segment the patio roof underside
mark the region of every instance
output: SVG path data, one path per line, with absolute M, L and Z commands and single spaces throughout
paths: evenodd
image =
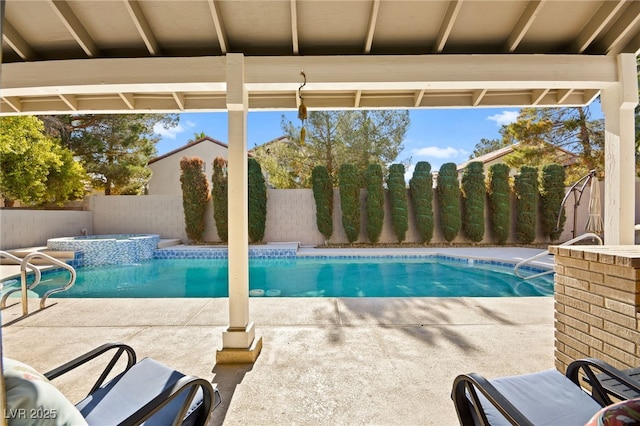
M 39 114 L 43 113 L 227 111 L 226 53 L 244 53 L 244 77 L 250 110 L 297 108 L 303 69 L 308 81 L 302 92 L 306 106 L 321 109 L 373 108 L 409 108 L 586 105 L 598 96 L 600 90 L 618 82 L 617 54 L 640 52 L 640 1 L 549 0 L 545 1 L 407 1 L 367 0 L 323 1 L 303 0 L 241 1 L 167 1 L 6 0 L 2 34 L 2 74 L 0 82 L 0 114 Z

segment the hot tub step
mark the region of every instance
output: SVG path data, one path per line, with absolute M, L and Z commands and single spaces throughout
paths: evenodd
M 21 259 L 30 254 L 36 252 L 40 252 L 65 262 L 74 259 L 75 251 L 70 251 L 48 250 L 46 246 L 41 247 L 32 247 L 8 250 L 9 253 Z M 35 258 L 30 261 L 33 264 L 39 265 L 44 264 L 49 265 L 52 263 L 45 259 Z M 10 259 L 4 258 L 0 258 L 0 264 L 17 264 Z
M 157 248 L 160 249 L 174 246 L 183 244 L 181 239 L 161 239 L 158 243 Z

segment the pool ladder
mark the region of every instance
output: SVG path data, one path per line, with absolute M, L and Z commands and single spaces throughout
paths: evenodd
M 44 309 L 46 305 L 46 300 L 50 295 L 67 290 L 73 286 L 76 280 L 76 272 L 73 267 L 62 261 L 44 253 L 37 252 L 31 253 L 21 259 L 5 251 L 0 251 L 0 258 L 7 258 L 20 263 L 21 287 L 7 291 L 0 300 L 0 309 L 5 309 L 8 297 L 15 292 L 21 291 L 21 300 L 23 316 L 27 316 L 29 311 L 28 300 L 28 292 L 36 287 L 41 282 L 41 271 L 29 261 L 35 258 L 41 258 L 46 260 L 53 265 L 55 265 L 67 270 L 70 274 L 70 278 L 67 284 L 61 287 L 52 289 L 46 292 L 40 299 L 40 309 Z M 27 268 L 32 269 L 34 276 L 34 281 L 29 285 L 27 285 Z
M 534 278 L 553 273 L 555 272 L 553 269 L 539 273 L 527 276 L 522 275 L 519 271 L 520 268 L 525 265 L 530 263 L 539 258 L 545 256 L 549 254 L 549 250 L 545 250 L 545 251 L 535 255 L 516 264 L 514 268 L 514 274 L 520 278 L 526 280 Z M 600 236 L 594 233 L 585 233 L 561 244 L 558 246 L 564 246 L 571 245 L 579 241 L 590 238 L 595 239 L 598 243 L 598 245 L 603 245 L 603 242 Z

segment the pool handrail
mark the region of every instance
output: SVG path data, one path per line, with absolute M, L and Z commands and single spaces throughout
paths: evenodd
M 34 274 L 34 281 L 27 288 L 26 279 L 26 270 L 24 280 L 21 280 L 21 287 L 5 292 L 0 300 L 0 309 L 6 308 L 6 303 L 9 296 L 15 292 L 22 291 L 22 299 L 23 313 L 24 315 L 28 314 L 27 290 L 31 290 L 37 286 L 41 279 L 41 272 L 36 266 L 28 262 L 27 262 L 25 266 L 32 270 Z M 16 256 L 6 251 L 0 251 L 0 258 L 6 258 L 22 265 L 23 260 Z
M 526 264 L 530 263 L 539 258 L 545 256 L 549 254 L 549 250 L 544 251 L 524 260 L 517 263 L 514 268 L 514 274 L 523 280 L 527 280 L 549 274 L 556 272 L 552 269 L 539 273 L 527 276 L 522 275 L 519 273 L 519 269 Z M 595 239 L 598 243 L 598 245 L 603 245 L 603 241 L 601 237 L 597 234 L 593 233 L 586 233 L 565 242 L 558 246 L 565 246 L 574 244 L 576 242 L 589 238 Z

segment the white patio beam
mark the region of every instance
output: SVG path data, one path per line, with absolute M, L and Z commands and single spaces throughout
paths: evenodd
M 504 50 L 511 53 L 515 51 L 531 26 L 542 8 L 545 0 L 536 0 L 529 2 L 512 31 L 505 45 Z
M 217 352 L 217 363 L 245 363 L 255 361 L 260 352 L 262 345 L 261 337 L 256 337 L 254 323 L 249 320 L 249 307 L 248 194 L 247 137 L 248 94 L 244 81 L 244 56 L 240 54 L 228 54 L 226 70 L 227 78 L 228 139 L 228 208 L 229 214 L 228 235 L 229 325 L 222 335 L 223 348 Z
M 147 49 L 151 55 L 157 55 L 161 53 L 160 47 L 138 1 L 134 0 L 124 0 L 124 5 L 132 20 L 137 30 L 144 42 Z
M 461 8 L 463 0 L 452 0 L 449 4 L 436 39 L 433 50 L 434 53 L 442 53 L 452 30 Z
M 615 57 L 603 56 L 549 55 L 450 55 L 434 56 L 420 55 L 403 57 L 382 55 L 357 57 L 332 56 L 328 57 L 305 56 L 295 57 L 245 57 L 245 84 L 248 92 L 295 92 L 300 84 L 300 70 L 304 69 L 309 83 L 304 87 L 308 91 L 405 90 L 412 91 L 441 89 L 494 90 L 527 89 L 592 89 L 599 90 L 617 83 L 617 67 Z M 155 58 L 91 59 L 13 63 L 4 64 L 0 84 L 3 89 L 3 96 L 40 96 L 66 94 L 78 94 L 176 92 L 226 92 L 225 57 L 205 57 L 173 58 L 153 57 Z
M 619 82 L 614 86 L 603 90 L 601 94 L 602 106 L 605 117 L 605 188 L 604 217 L 604 242 L 608 245 L 633 245 L 635 241 L 635 193 L 631 189 L 635 181 L 635 120 L 634 109 L 638 102 L 638 87 L 636 63 L 636 58 L 634 54 L 622 54 L 617 57 L 619 69 Z
M 215 0 L 208 0 L 209 7 L 214 25 L 216 34 L 221 52 L 223 55 L 227 53 L 229 46 L 228 41 L 224 27 L 218 8 L 217 1 Z
M 34 51 L 8 20 L 5 19 L 2 25 L 2 40 L 6 42 L 22 59 L 27 61 L 36 59 L 36 55 Z
M 98 56 L 99 50 L 84 27 L 67 2 L 59 0 L 49 0 L 49 2 L 56 14 L 64 25 L 86 54 L 87 56 L 91 57 Z

